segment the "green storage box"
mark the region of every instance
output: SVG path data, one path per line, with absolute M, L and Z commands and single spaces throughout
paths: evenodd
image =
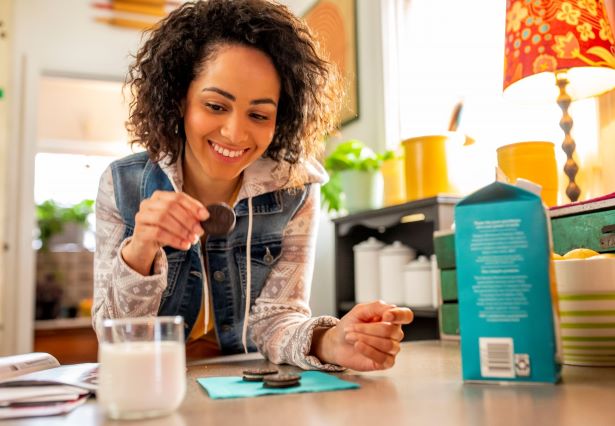
M 457 273 L 456 269 L 447 269 L 440 271 L 441 283 L 441 294 L 443 302 L 452 302 L 458 300 L 457 289 Z
M 447 335 L 460 335 L 459 320 L 459 311 L 457 303 L 445 303 L 440 306 L 441 333 Z
M 443 269 L 450 269 L 455 268 L 456 264 L 455 259 L 455 236 L 453 230 L 441 230 L 434 232 L 434 249 L 437 261 L 438 268 Z
M 604 244 L 604 240 L 605 234 L 601 233 L 603 227 L 615 224 L 615 206 L 612 205 L 605 207 L 604 202 L 600 203 L 596 202 L 578 206 L 574 206 L 558 209 L 554 209 L 550 211 L 554 250 L 558 254 L 563 255 L 572 249 L 581 248 L 587 248 L 599 252 L 611 252 L 615 251 L 615 247 L 610 244 Z M 608 208 L 611 210 L 595 211 L 591 211 L 598 208 Z

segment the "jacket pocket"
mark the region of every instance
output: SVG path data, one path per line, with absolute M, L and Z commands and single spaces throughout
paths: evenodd
M 167 278 L 167 285 L 162 295 L 163 300 L 173 295 L 175 290 L 182 265 L 188 252 L 176 250 L 172 250 L 166 251 L 165 249 L 166 254 L 168 267 Z
M 281 239 L 277 241 L 269 241 L 265 243 L 256 243 L 251 245 L 251 299 L 253 304 L 255 299 L 260 293 L 267 280 L 273 266 L 278 262 L 282 255 L 282 246 Z M 241 289 L 242 297 L 245 297 L 245 292 L 247 281 L 247 257 L 246 246 L 241 246 L 237 252 L 236 259 L 242 282 Z

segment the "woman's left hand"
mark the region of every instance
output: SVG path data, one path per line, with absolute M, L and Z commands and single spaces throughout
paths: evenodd
M 312 352 L 323 361 L 332 363 L 359 371 L 381 370 L 391 368 L 400 349 L 400 343 L 404 335 L 400 325 L 409 323 L 414 319 L 411 309 L 398 307 L 379 301 L 369 303 L 356 305 L 349 313 L 345 315 L 335 327 L 328 329 L 322 334 L 316 333 L 313 341 Z

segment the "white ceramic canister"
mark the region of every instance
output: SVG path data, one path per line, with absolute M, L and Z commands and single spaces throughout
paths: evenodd
M 440 304 L 441 295 L 440 294 L 440 288 L 441 284 L 440 279 L 440 271 L 437 265 L 437 258 L 435 254 L 432 254 L 430 258 L 431 264 L 432 286 L 432 306 L 437 309 Z
M 388 303 L 403 305 L 405 302 L 405 296 L 403 272 L 404 266 L 416 256 L 415 250 L 397 241 L 381 249 L 379 261 L 380 269 L 380 295 L 381 299 Z
M 412 307 L 423 307 L 432 306 L 433 302 L 432 295 L 432 268 L 431 261 L 425 256 L 420 255 L 416 260 L 410 262 L 404 266 L 405 305 Z
M 385 244 L 372 236 L 366 240 L 354 246 L 353 247 L 354 254 L 355 296 L 355 302 L 360 303 L 369 302 L 380 299 L 379 274 L 379 253 Z

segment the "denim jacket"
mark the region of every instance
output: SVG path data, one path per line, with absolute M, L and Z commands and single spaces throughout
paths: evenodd
M 195 244 L 187 251 L 164 247 L 155 258 L 151 276 L 143 277 L 124 263 L 119 252 L 133 234 L 135 216 L 142 200 L 149 198 L 156 190 L 179 191 L 182 185 L 181 164 L 155 163 L 149 160 L 146 153 L 137 153 L 112 163 L 101 179 L 97 204 L 97 250 L 95 258 L 95 280 L 94 325 L 99 328 L 101 319 L 111 317 L 153 315 L 182 315 L 185 321 L 185 335 L 188 336 L 197 318 L 204 298 L 206 310 L 211 297 L 215 321 L 214 327 L 223 354 L 243 352 L 242 333 L 244 321 L 248 321 L 250 332 L 246 348 L 251 351 L 259 350 L 273 361 L 290 363 L 306 368 L 337 369 L 308 355 L 313 329 L 318 326 L 330 327 L 337 321 L 331 317 L 310 318 L 308 300 L 313 261 L 315 221 L 318 210 L 318 185 L 324 175 L 318 165 L 308 163 L 305 186 L 291 190 L 280 188 L 280 183 L 285 181 L 271 160 L 260 159 L 244 171 L 243 184 L 234 207 L 237 218 L 236 228 L 226 237 L 207 236 L 204 256 L 200 244 Z M 250 295 L 246 298 L 248 251 L 251 256 Z M 247 248 L 248 222 L 252 221 L 251 245 Z M 302 267 L 299 275 L 289 272 L 289 266 Z M 250 302 L 249 318 L 244 318 L 246 299 Z M 308 218 L 311 226 L 304 226 Z

